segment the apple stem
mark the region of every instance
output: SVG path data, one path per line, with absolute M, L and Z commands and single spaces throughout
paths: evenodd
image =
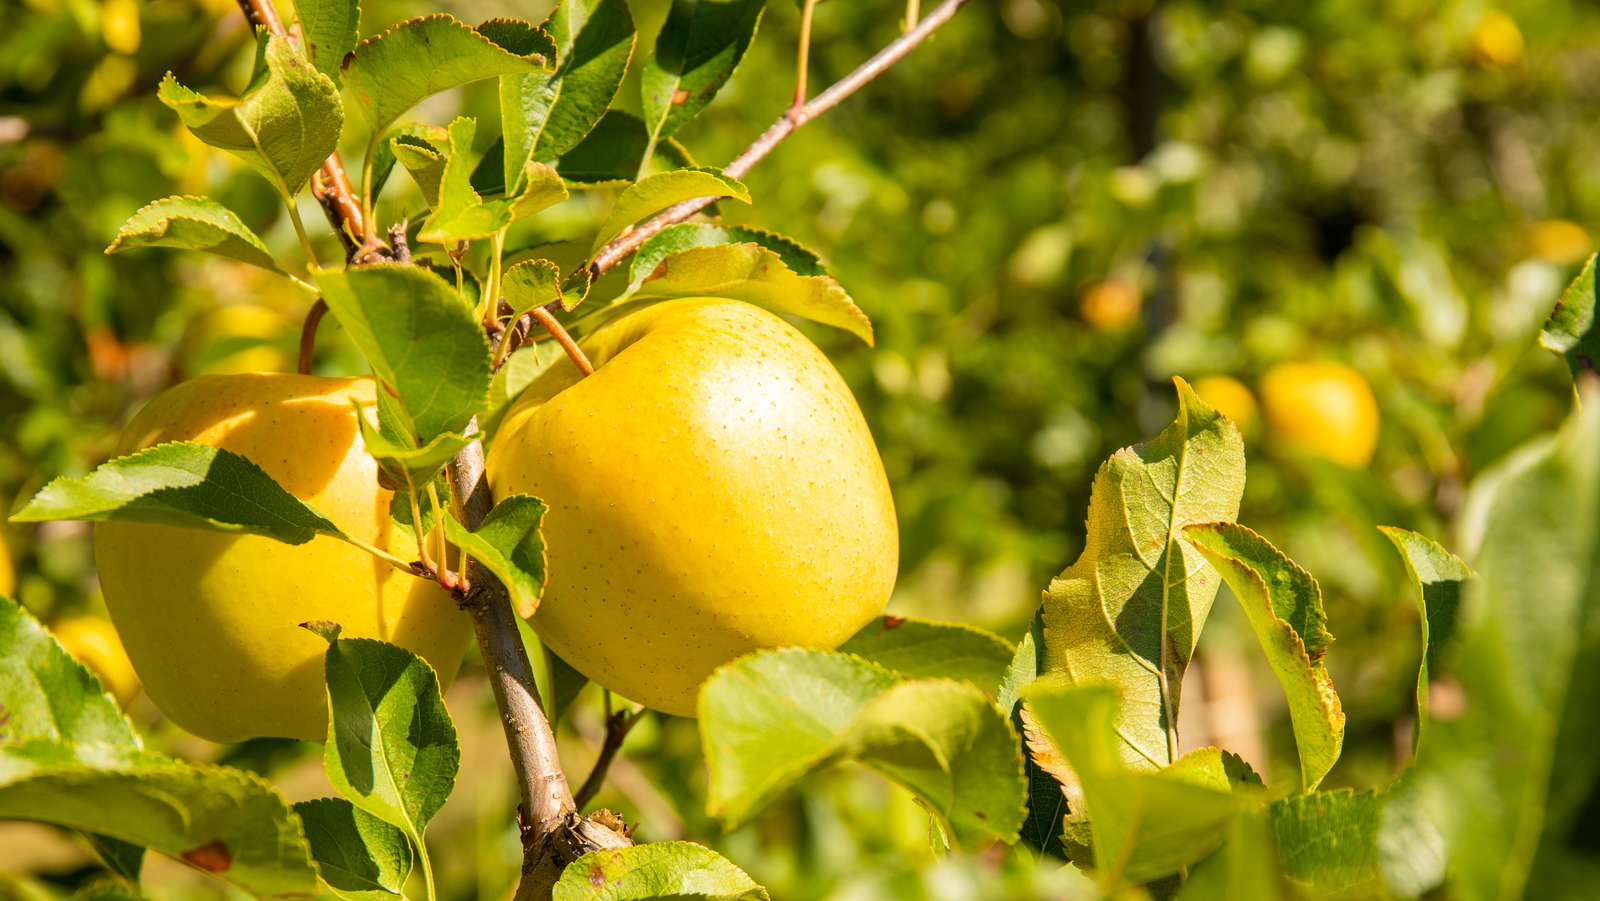
M 299 346 L 297 372 L 302 375 L 310 375 L 316 332 L 321 320 L 328 310 L 326 302 L 319 296 L 308 311 L 303 325 Z
M 584 376 L 592 375 L 596 370 L 571 336 L 545 307 L 535 307 L 530 311 L 533 316 L 560 344 L 569 357 L 577 366 Z
M 968 0 L 945 0 L 906 32 L 844 78 L 830 86 L 808 103 L 788 110 L 724 169 L 725 175 L 741 178 L 790 134 L 820 114 L 832 108 L 899 61 L 952 17 Z M 646 241 L 667 226 L 681 222 L 713 203 L 717 198 L 706 197 L 681 202 L 609 243 L 595 255 L 590 265 L 593 277 L 597 279 L 639 248 Z M 553 302 L 545 307 L 550 308 L 559 302 Z

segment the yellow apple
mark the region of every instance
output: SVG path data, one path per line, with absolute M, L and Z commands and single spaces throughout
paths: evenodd
M 96 674 L 105 689 L 111 692 L 123 706 L 138 693 L 140 683 L 121 641 L 111 623 L 101 617 L 89 615 L 80 615 L 62 619 L 49 628 L 66 650 Z
M 1249 432 L 1254 425 L 1259 410 L 1256 399 L 1247 387 L 1236 379 L 1226 375 L 1211 375 L 1198 378 L 1192 384 L 1195 394 L 1237 425 L 1241 432 Z
M 1377 441 L 1379 417 L 1376 401 L 1370 387 L 1359 373 L 1347 366 L 1334 362 L 1281 363 L 1268 370 L 1261 379 L 1260 390 L 1262 405 L 1275 440 L 1293 450 L 1319 455 L 1344 466 L 1354 468 L 1367 465 L 1371 461 Z
M 15 591 L 15 570 L 3 529 L 0 527 L 0 595 L 13 596 Z
M 471 635 L 470 620 L 436 584 L 399 571 L 349 544 L 322 535 L 296 547 L 269 539 L 133 523 L 109 522 L 95 525 L 96 560 L 107 607 L 150 698 L 174 722 L 201 737 L 224 743 L 265 735 L 323 741 L 327 727 L 323 664 L 327 643 L 298 624 L 316 619 L 340 623 L 345 637 L 371 637 L 396 643 L 428 659 L 446 687 L 456 672 Z M 163 442 L 192 439 L 249 457 L 294 495 L 310 503 L 351 536 L 407 559 L 415 557 L 415 541 L 393 529 L 388 513 L 391 493 L 377 485 L 377 466 L 364 449 L 351 399 L 373 410 L 375 384 L 369 379 L 337 379 L 268 373 L 203 376 L 183 383 L 154 398 L 130 421 L 117 450 L 122 455 Z
M 510 409 L 489 452 L 486 469 L 495 497 L 525 492 L 545 500 L 548 571 L 543 600 L 530 625 L 551 648 L 588 677 L 627 698 L 673 715 L 694 716 L 698 687 L 716 667 L 750 651 L 777 646 L 835 647 L 882 612 L 898 571 L 898 539 L 892 499 L 878 453 L 854 398 L 826 357 L 797 330 L 770 313 L 741 302 L 710 298 L 665 301 L 610 321 L 581 342 L 597 371 L 586 378 L 565 359 L 535 381 Z

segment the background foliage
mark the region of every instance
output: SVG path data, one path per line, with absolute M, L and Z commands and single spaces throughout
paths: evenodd
M 968 621 L 1020 638 L 1044 586 L 1081 551 L 1091 474 L 1112 450 L 1155 436 L 1176 411 L 1170 376 L 1231 375 L 1249 385 L 1280 360 L 1333 359 L 1352 365 L 1373 385 L 1382 413 L 1373 465 L 1351 470 L 1279 448 L 1261 422 L 1244 422 L 1249 470 L 1240 518 L 1318 576 L 1335 642 L 1325 660 L 1349 715 L 1344 753 L 1325 788 L 1387 783 L 1410 751 L 1419 619 L 1401 558 L 1373 526 L 1413 528 L 1467 554 L 1478 539 L 1464 513 L 1473 478 L 1564 416 L 1572 394 L 1564 363 L 1532 340 L 1589 247 L 1600 193 L 1593 171 L 1600 15 L 1580 3 L 1129 2 L 974 2 L 931 41 L 853 100 L 799 132 L 744 179 L 756 204 L 722 204 L 725 221 L 779 230 L 820 251 L 877 328 L 875 349 L 840 331 L 805 325 L 850 381 L 881 447 L 901 518 L 902 576 L 889 612 Z M 288 368 L 308 296 L 279 277 L 243 265 L 156 250 L 104 256 L 121 222 L 155 196 L 213 195 L 291 258 L 296 241 L 271 186 L 238 162 L 200 146 L 154 96 L 164 72 L 199 91 L 238 91 L 248 74 L 249 36 L 234 6 L 221 0 L 27 0 L 0 7 L 0 495 L 12 509 L 55 475 L 80 475 L 105 458 L 125 417 L 160 386 L 203 372 Z M 638 725 L 600 803 L 641 819 L 641 838 L 707 841 L 781 898 L 1025 897 L 1088 890 L 1074 873 L 1018 853 L 931 859 L 924 816 L 904 793 L 857 767 L 815 774 L 744 829 L 724 837 L 705 814 L 706 774 L 693 722 L 650 715 Z M 498 898 L 517 869 L 508 776 L 488 694 L 468 675 L 448 696 L 463 738 L 462 783 L 429 832 L 447 898 Z M 1236 604 L 1218 604 L 1185 693 L 1184 746 L 1221 743 L 1267 774 L 1295 766 L 1289 716 Z M 708 111 L 676 135 L 703 165 L 726 163 L 789 103 L 798 10 L 774 2 L 746 62 Z M 100 610 L 84 524 L 4 527 L 23 605 L 49 623 Z M 322 794 L 317 748 L 285 741 L 207 747 L 132 704 L 157 749 L 259 770 L 296 799 Z M 829 3 L 817 8 L 812 84 L 833 82 L 898 33 L 902 10 L 882 3 Z M 89 857 L 40 828 L 4 826 L 0 865 L 9 894 L 42 898 L 95 880 Z M 583 194 L 511 235 L 510 247 L 587 237 L 601 201 Z M 473 22 L 507 13 L 538 21 L 544 10 L 450 0 L 440 4 L 372 3 L 368 23 L 439 10 Z M 582 773 L 602 731 L 599 696 L 589 688 L 561 730 L 570 771 Z M 416 119 L 496 116 L 492 81 L 431 100 Z M 346 375 L 360 368 L 343 336 L 326 329 L 316 371 Z M 395 179 L 379 208 L 383 223 L 425 208 L 408 179 Z M 155 882 L 174 898 L 223 891 L 176 869 Z M 1106 281 L 1136 286 L 1140 304 L 1118 308 L 1092 289 Z M 641 35 L 653 35 L 669 4 L 634 3 Z M 303 215 L 321 235 L 321 215 L 307 198 Z

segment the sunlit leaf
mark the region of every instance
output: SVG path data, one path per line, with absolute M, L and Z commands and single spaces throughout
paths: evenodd
M 295 9 L 301 25 L 303 45 L 309 58 L 318 71 L 338 82 L 344 57 L 355 48 L 359 40 L 360 9 L 358 0 L 298 0 Z
M 1417 533 L 1392 527 L 1380 526 L 1379 530 L 1391 540 L 1403 558 L 1417 596 L 1423 656 L 1419 670 L 1416 694 L 1418 718 L 1412 753 L 1419 753 L 1429 728 L 1429 685 L 1432 675 L 1440 671 L 1441 649 L 1449 644 L 1455 635 L 1463 584 L 1474 575 L 1460 559 L 1432 540 Z
M 681 202 L 702 197 L 726 197 L 750 203 L 749 192 L 742 183 L 714 168 L 675 169 L 653 174 L 626 188 L 618 198 L 602 225 L 591 247 L 591 253 L 595 252 L 634 223 Z
M 540 500 L 524 495 L 515 495 L 500 499 L 475 531 L 469 531 L 452 517 L 445 520 L 447 537 L 493 573 L 509 591 L 518 614 L 524 618 L 532 616 L 537 609 L 543 586 L 545 573 L 545 545 L 539 530 L 539 523 L 547 508 Z
M 733 74 L 755 34 L 766 0 L 675 0 L 656 40 L 654 53 L 646 58 L 641 81 L 644 117 L 653 139 L 666 138 L 700 113 Z
M 643 901 L 647 899 L 678 899 L 682 901 L 769 901 L 768 893 L 735 865 L 704 845 L 683 841 L 653 843 L 618 849 L 589 852 L 568 865 L 553 890 L 552 901 Z
M 908 677 L 939 677 L 969 682 L 986 691 L 999 684 L 1014 654 L 1011 646 L 993 633 L 969 625 L 895 616 L 882 616 L 868 624 L 837 650 L 853 654 Z
M 1553 310 L 1540 337 L 1540 343 L 1545 347 L 1563 355 L 1574 375 L 1595 370 L 1600 359 L 1600 336 L 1594 329 L 1597 283 L 1600 273 L 1597 267 L 1600 255 L 1591 255 L 1581 272 L 1567 288 Z
M 1332 638 L 1326 629 L 1320 589 L 1313 577 L 1253 531 L 1233 523 L 1209 523 L 1185 527 L 1184 536 L 1221 574 L 1243 606 L 1256 635 L 1286 695 L 1300 760 L 1302 791 L 1315 789 L 1338 759 L 1343 745 L 1345 715 L 1322 659 Z
M 248 263 L 273 272 L 281 272 L 264 243 L 229 209 L 216 201 L 201 197 L 176 196 L 153 202 L 137 211 L 121 228 L 116 238 L 106 250 L 108 254 L 139 247 L 158 246 L 200 250 Z
M 257 59 L 252 83 L 238 100 L 207 98 L 179 84 L 169 72 L 162 82 L 157 95 L 201 141 L 239 156 L 290 197 L 295 196 L 337 146 L 344 112 L 334 81 L 312 67 L 286 40 L 262 31 L 258 37 Z
M 293 808 L 303 822 L 307 839 L 321 876 L 336 896 L 347 901 L 399 901 L 413 865 L 413 852 L 405 834 L 398 828 L 356 807 L 344 798 L 322 798 L 298 802 Z

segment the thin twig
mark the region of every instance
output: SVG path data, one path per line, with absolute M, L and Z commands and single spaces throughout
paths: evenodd
M 796 113 L 803 108 L 807 97 L 807 87 L 811 31 L 816 0 L 805 0 L 802 12 L 799 40 L 796 85 L 795 93 L 790 112 Z
M 569 357 L 577 366 L 584 376 L 592 375 L 596 370 L 571 336 L 545 307 L 536 307 L 530 311 L 532 315 L 560 344 Z
M 302 375 L 310 374 L 316 333 L 319 323 L 328 310 L 325 302 L 320 296 L 310 308 L 304 322 L 300 339 L 297 372 Z
M 637 711 L 621 710 L 608 714 L 606 722 L 606 734 L 598 756 L 587 778 L 574 796 L 575 803 L 580 810 L 587 806 L 603 785 L 610 766 L 630 731 L 643 715 L 643 708 Z
M 913 27 L 865 63 L 797 110 L 789 110 L 726 167 L 723 172 L 734 178 L 742 177 L 791 133 L 818 115 L 832 108 L 896 63 L 952 17 L 968 0 L 945 0 Z M 715 198 L 706 197 L 679 203 L 609 243 L 596 254 L 590 267 L 596 279 L 610 270 L 666 226 L 680 222 L 714 202 Z

